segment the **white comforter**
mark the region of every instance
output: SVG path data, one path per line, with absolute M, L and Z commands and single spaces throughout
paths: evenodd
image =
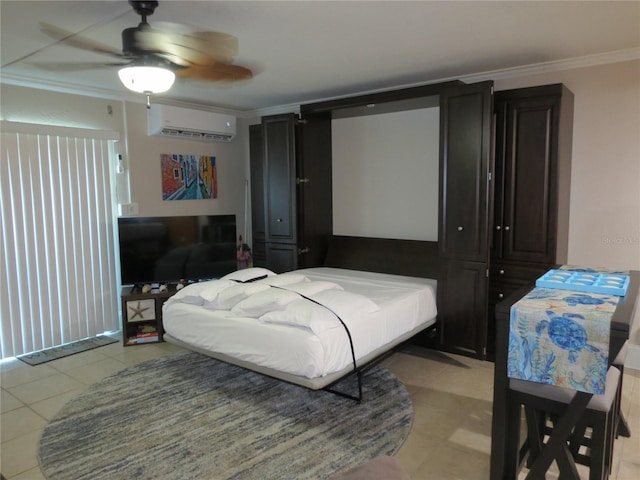
M 178 340 L 198 348 L 220 353 L 265 367 L 309 378 L 316 378 L 341 370 L 352 363 L 351 348 L 345 325 L 350 333 L 357 359 L 422 325 L 427 326 L 436 321 L 435 280 L 329 268 L 313 268 L 276 275 L 264 269 L 255 268 L 236 272 L 219 280 L 189 285 L 170 298 L 163 307 L 163 322 L 165 331 Z M 266 277 L 250 283 L 237 283 L 234 278 L 241 281 L 266 275 Z

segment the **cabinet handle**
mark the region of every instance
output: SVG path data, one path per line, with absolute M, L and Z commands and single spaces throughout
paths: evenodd
M 499 272 L 501 275 L 504 275 L 505 271 L 501 269 Z
M 499 297 L 500 299 L 504 298 L 504 294 L 503 293 L 499 293 L 498 295 L 498 299 Z
M 463 231 L 463 226 L 458 226 L 457 230 L 459 231 Z
M 504 229 L 505 231 L 509 231 L 510 229 L 510 227 L 509 226 L 505 226 Z
M 310 249 L 309 247 L 304 247 L 306 248 L 298 248 L 298 253 L 299 255 L 307 253 L 311 250 Z
M 497 225 L 496 228 L 496 230 L 499 230 L 497 231 L 501 230 L 501 226 L 499 225 Z
M 282 219 L 280 218 L 276 218 L 276 222 L 279 223 L 283 222 L 282 221 Z

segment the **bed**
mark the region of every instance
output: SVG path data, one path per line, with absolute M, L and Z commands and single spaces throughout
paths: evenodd
M 170 298 L 163 307 L 164 340 L 254 371 L 312 389 L 327 389 L 350 374 L 360 371 L 417 334 L 433 327 L 436 323 L 437 247 L 433 242 L 425 242 L 333 236 L 329 244 L 325 266 L 304 269 L 278 274 L 262 268 L 239 270 L 214 281 L 189 285 Z

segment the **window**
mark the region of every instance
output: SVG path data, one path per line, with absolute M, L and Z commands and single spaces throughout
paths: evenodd
M 0 269 L 2 338 L 0 344 L 2 359 L 84 338 L 119 328 L 117 264 L 115 245 L 115 196 L 112 175 L 117 159 L 113 149 L 118 133 L 2 122 L 2 157 L 0 167 L 1 228 L 0 239 L 3 258 Z

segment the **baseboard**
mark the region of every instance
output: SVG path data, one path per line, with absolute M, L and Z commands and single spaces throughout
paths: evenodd
M 630 368 L 640 370 L 640 345 L 630 344 L 625 364 L 625 368 Z

